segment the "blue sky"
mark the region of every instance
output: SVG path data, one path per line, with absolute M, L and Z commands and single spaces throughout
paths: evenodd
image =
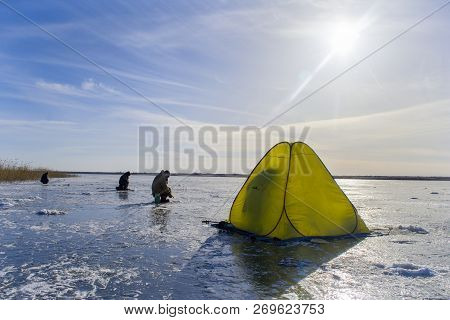
M 189 125 L 261 125 L 370 52 L 439 6 L 445 1 L 306 1 L 5 1 L 19 11 L 127 84 L 151 99 Z M 450 113 L 450 5 L 345 75 L 304 103 L 277 120 L 275 124 L 311 128 L 307 141 L 335 174 L 450 175 L 449 127 Z M 0 158 L 16 158 L 34 165 L 66 170 L 137 170 L 137 134 L 139 125 L 177 125 L 176 121 L 157 109 L 128 88 L 79 56 L 0 3 Z M 336 31 L 344 23 L 359 31 L 350 48 L 341 53 L 342 39 L 336 44 Z

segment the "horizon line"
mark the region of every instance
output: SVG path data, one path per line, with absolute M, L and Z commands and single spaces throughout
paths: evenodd
M 387 175 L 331 175 L 335 179 L 375 180 L 399 180 L 422 181 L 450 181 L 450 176 L 421 176 L 401 175 L 397 176 Z M 189 173 L 171 173 L 172 176 L 193 176 L 216 177 L 247 177 L 251 174 L 231 173 L 201 173 L 197 172 Z M 110 171 L 106 172 L 98 171 L 60 171 L 65 173 L 74 174 L 104 174 L 117 175 L 122 174 L 125 172 L 117 171 Z M 156 175 L 160 172 L 130 172 L 134 175 Z

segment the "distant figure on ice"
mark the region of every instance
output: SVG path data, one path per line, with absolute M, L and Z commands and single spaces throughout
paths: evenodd
M 129 182 L 129 178 L 131 174 L 129 171 L 128 171 L 121 176 L 119 181 L 119 185 L 120 186 L 116 187 L 117 192 L 118 191 L 128 190 Z
M 48 172 L 44 173 L 41 177 L 40 182 L 45 185 L 49 183 Z
M 168 180 L 170 176 L 170 172 L 167 170 L 162 170 L 154 179 L 152 185 L 152 194 L 155 199 L 155 203 L 158 204 L 161 202 L 169 202 L 168 198 L 166 197 L 173 198 L 170 187 L 168 185 Z

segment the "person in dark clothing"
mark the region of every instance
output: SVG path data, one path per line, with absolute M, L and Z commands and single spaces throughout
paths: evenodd
M 171 191 L 171 189 L 168 185 L 168 180 L 170 176 L 170 172 L 167 170 L 162 170 L 154 179 L 153 183 L 152 184 L 152 195 L 153 195 L 155 199 L 155 203 L 158 204 L 161 202 L 169 202 L 168 198 L 166 197 L 173 198 Z
M 129 171 L 125 173 L 120 177 L 119 184 L 118 188 L 117 186 L 116 189 L 117 191 L 128 190 L 129 182 L 129 178 L 131 174 Z
M 48 172 L 44 173 L 41 177 L 40 182 L 45 185 L 49 183 Z

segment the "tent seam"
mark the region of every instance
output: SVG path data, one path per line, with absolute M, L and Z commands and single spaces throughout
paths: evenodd
M 294 225 L 290 219 L 288 213 L 289 212 L 285 209 L 286 205 L 286 197 L 287 189 L 287 185 L 286 183 L 285 192 L 284 206 L 284 210 L 286 213 L 286 217 L 289 222 L 296 232 L 305 237 L 305 235 L 298 230 Z M 302 142 L 294 142 L 293 144 L 292 142 L 291 148 L 290 157 L 290 161 L 291 161 L 292 153 L 293 146 L 296 144 L 305 144 Z M 290 170 L 290 166 L 291 162 L 289 164 L 289 168 Z
M 235 198 L 230 209 L 229 220 L 232 225 L 231 215 L 233 207 L 238 197 L 238 196 L 243 189 L 254 172 L 259 165 L 268 154 L 276 147 L 281 144 L 288 143 L 290 148 L 290 144 L 288 142 L 284 141 L 278 143 L 268 150 L 265 154 L 256 165 L 251 172 L 240 189 Z M 277 226 L 278 224 L 280 222 L 277 222 Z M 271 233 L 273 231 L 272 229 Z
M 291 143 L 287 143 L 289 144 L 289 160 L 287 176 L 285 185 L 283 203 L 283 207 L 280 214 L 279 218 L 276 224 L 272 230 L 268 233 L 262 236 L 267 236 L 274 232 L 278 226 L 282 218 L 284 212 L 286 212 L 285 207 L 286 193 L 286 189 L 288 184 L 290 172 L 291 161 L 292 147 Z
M 300 235 L 304 237 L 307 237 L 304 234 L 297 230 L 297 229 L 293 224 L 291 220 L 289 219 L 286 208 L 284 211 L 286 215 L 286 217 L 288 221 L 295 231 Z

